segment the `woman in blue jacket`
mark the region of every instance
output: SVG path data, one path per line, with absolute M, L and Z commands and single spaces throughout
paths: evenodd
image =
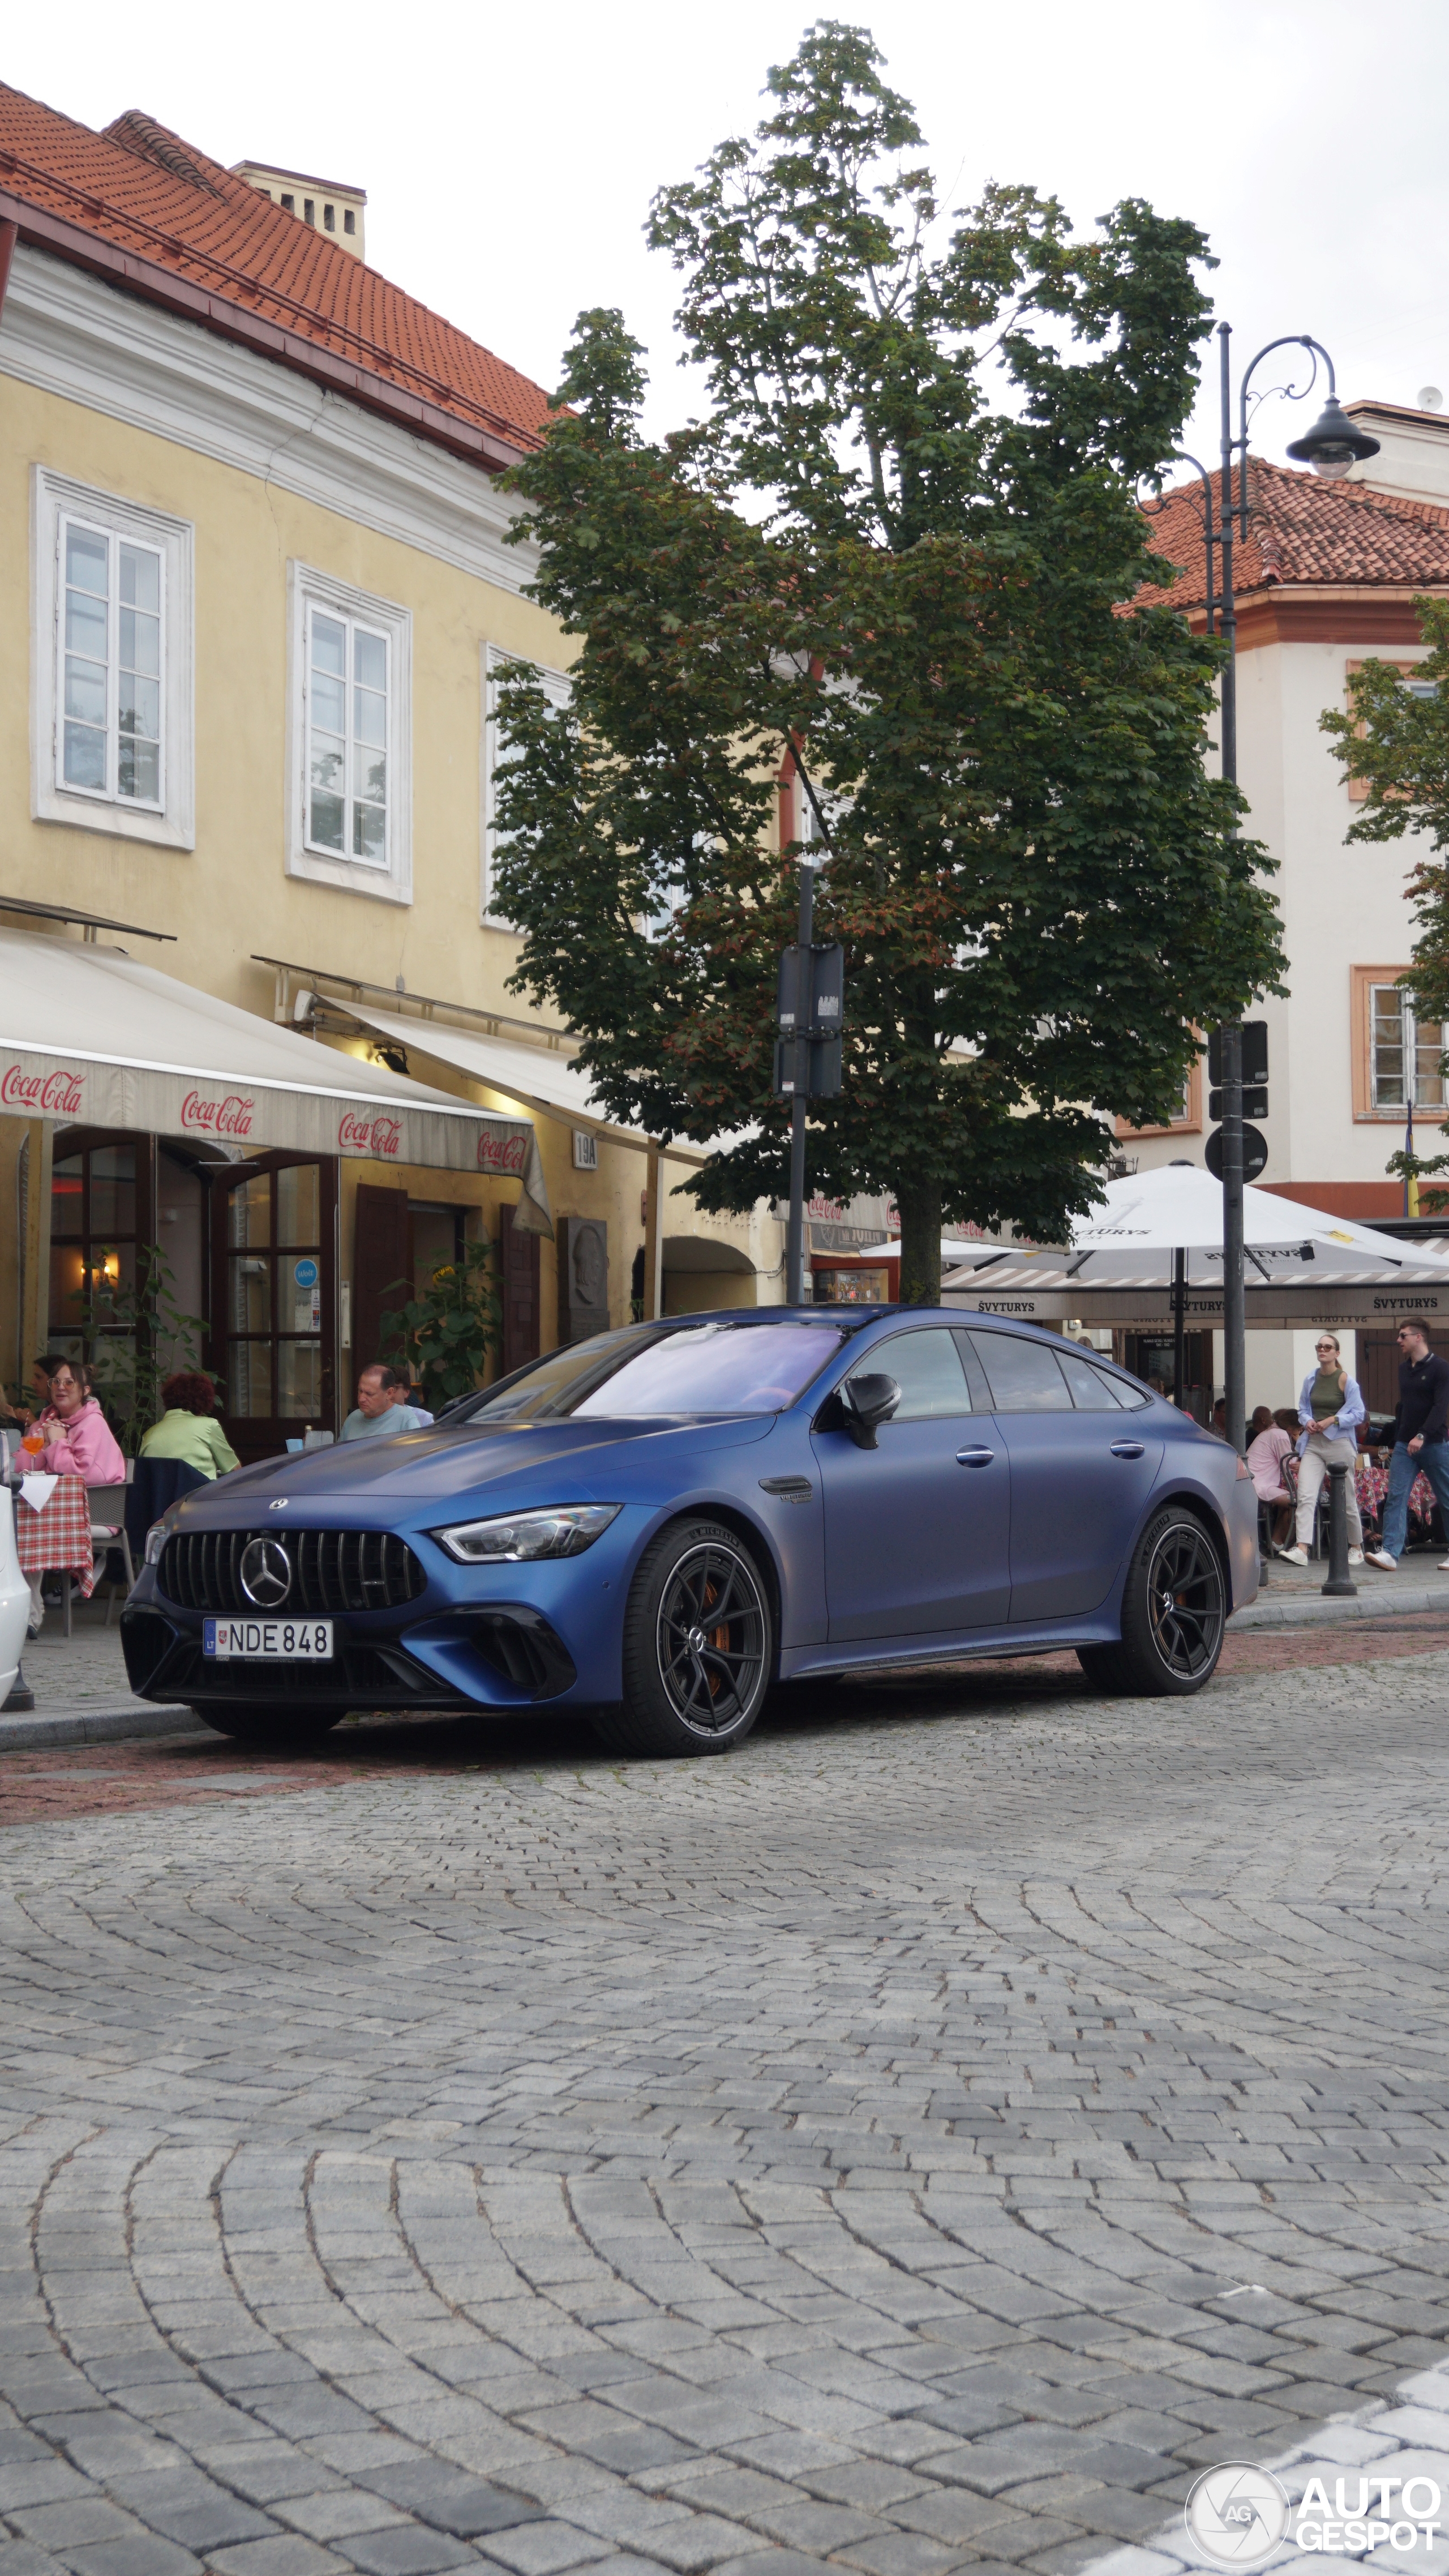
M 1357 1383 L 1343 1368 L 1337 1335 L 1324 1331 L 1317 1340 L 1317 1368 L 1304 1379 L 1297 1412 L 1302 1429 L 1297 1446 L 1299 1462 L 1296 1544 L 1284 1553 L 1287 1561 L 1306 1565 L 1319 1491 L 1332 1465 L 1343 1464 L 1348 1471 L 1345 1481 L 1350 1566 L 1363 1564 L 1363 1533 L 1355 1485 L 1356 1425 L 1364 1419 L 1366 1409 Z

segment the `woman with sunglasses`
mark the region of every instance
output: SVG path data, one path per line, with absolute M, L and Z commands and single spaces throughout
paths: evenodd
M 1283 1552 L 1286 1561 L 1306 1566 L 1319 1492 L 1331 1467 L 1342 1463 L 1348 1471 L 1345 1481 L 1350 1566 L 1363 1564 L 1363 1533 L 1355 1485 L 1356 1425 L 1365 1418 L 1365 1406 L 1357 1383 L 1343 1368 L 1338 1337 L 1327 1331 L 1316 1340 L 1317 1367 L 1305 1379 L 1299 1397 L 1298 1420 L 1303 1427 L 1296 1447 L 1300 1458 L 1295 1546 Z

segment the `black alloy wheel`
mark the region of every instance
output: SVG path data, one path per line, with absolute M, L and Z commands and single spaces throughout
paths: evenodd
M 1221 1557 L 1204 1525 L 1185 1509 L 1169 1507 L 1154 1518 L 1143 1536 L 1127 1576 L 1123 1594 L 1120 1644 L 1077 1649 L 1078 1659 L 1089 1680 L 1103 1692 L 1182 1697 L 1201 1689 L 1217 1668 L 1226 1628 L 1227 1592 Z
M 598 1713 L 594 1723 L 609 1744 L 628 1753 L 690 1754 L 725 1750 L 748 1734 L 763 1704 L 773 1665 L 773 1622 L 764 1581 L 744 1541 L 723 1525 L 691 1518 L 661 1533 L 642 1558 L 630 1595 L 623 1633 L 624 1705 Z

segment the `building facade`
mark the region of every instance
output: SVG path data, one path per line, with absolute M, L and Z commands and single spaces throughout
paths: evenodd
M 200 1315 L 242 1450 L 339 1418 L 397 1290 L 482 1233 L 499 1245 L 506 1287 L 505 1365 L 635 1311 L 741 1302 L 778 1293 L 779 1230 L 767 1215 L 721 1226 L 674 1194 L 689 1167 L 599 1117 L 571 1063 L 571 1039 L 506 990 L 519 942 L 490 902 L 493 685 L 502 662 L 525 656 L 565 691 L 571 646 L 524 593 L 531 553 L 504 544 L 517 512 L 497 480 L 545 431 L 545 392 L 364 265 L 351 239 L 263 193 L 260 162 L 231 173 L 141 114 L 99 133 L 0 87 L 0 745 L 0 922 L 11 1008 L 0 998 L 0 1207 L 0 1377 L 24 1382 L 34 1353 L 84 1336 L 83 1275 L 107 1252 L 124 1282 L 141 1246 L 162 1245 L 184 1310 Z M 343 1112 L 339 1151 L 257 1145 L 215 1084 L 250 1059 L 239 1013 L 283 1051 L 255 1094 L 276 1108 L 284 1058 L 299 1095 L 343 1080 L 376 1095 L 377 1116 Z M 78 1112 L 89 1049 L 84 981 L 55 982 L 56 950 L 120 945 L 178 989 L 132 998 L 132 1034 L 105 1039 L 107 1124 Z M 187 996 L 211 1007 L 214 1040 L 199 1036 L 207 1135 L 126 1123 L 121 1063 L 147 1067 Z M 503 1144 L 460 1169 L 456 1127 L 427 1128 L 423 1094 L 489 1115 Z M 44 940 L 53 1029 L 25 1017 L 35 940 Z M 43 1038 L 58 1062 L 49 1094 L 25 1076 Z M 409 1138 L 449 1137 L 435 1161 L 403 1162 Z
M 1411 604 L 1416 593 L 1449 591 L 1449 418 L 1361 401 L 1347 408 L 1381 442 L 1380 453 L 1338 483 L 1253 460 L 1249 466 L 1249 539 L 1236 552 L 1238 775 L 1250 809 L 1245 826 L 1278 862 L 1273 887 L 1283 917 L 1288 993 L 1253 1006 L 1268 1028 L 1268 1115 L 1255 1121 L 1268 1150 L 1257 1186 L 1371 1223 L 1405 1214 L 1404 1185 L 1386 1172 L 1387 1156 L 1404 1143 L 1409 1097 L 1422 1150 L 1434 1150 L 1446 1113 L 1442 1029 L 1420 1023 L 1397 979 L 1409 964 L 1415 929 L 1404 886 L 1420 850 L 1413 839 L 1384 846 L 1351 845 L 1347 837 L 1363 791 L 1346 778 L 1318 721 L 1326 709 L 1343 710 L 1352 673 L 1369 657 L 1393 661 L 1410 688 L 1425 650 Z M 1153 521 L 1152 543 L 1179 568 L 1167 598 L 1202 629 L 1205 563 L 1195 490 L 1179 487 Z M 1122 1164 L 1141 1169 L 1179 1159 L 1202 1164 L 1210 1125 L 1206 1065 L 1186 1084 L 1181 1115 L 1169 1128 L 1117 1132 Z M 1312 1335 L 1249 1334 L 1248 1402 L 1287 1403 L 1312 1360 Z M 1381 1378 L 1388 1334 L 1364 1336 L 1359 1360 Z M 1211 1371 L 1221 1388 L 1221 1335 Z

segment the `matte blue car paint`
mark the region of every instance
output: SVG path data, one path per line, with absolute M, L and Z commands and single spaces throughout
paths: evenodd
M 360 1641 L 397 1643 L 479 1706 L 516 1706 L 528 1696 L 484 1664 L 468 1641 L 469 1615 L 521 1603 L 549 1619 L 577 1668 L 563 1702 L 591 1706 L 620 1697 L 623 1616 L 638 1559 L 661 1526 L 687 1514 L 724 1514 L 767 1555 L 779 1608 L 781 1677 L 876 1663 L 1106 1641 L 1118 1636 L 1122 1581 L 1143 1526 L 1168 1495 L 1193 1499 L 1224 1537 L 1232 1608 L 1255 1597 L 1258 1575 L 1256 1495 L 1236 1478 L 1236 1454 L 1157 1398 L 1121 1414 L 991 1415 L 886 1427 L 876 1451 L 857 1450 L 844 1433 L 811 1430 L 828 1393 L 907 1319 L 887 1309 L 855 1324 L 840 1352 L 794 1405 L 776 1416 L 625 1419 L 577 1416 L 543 1424 L 456 1425 L 267 1462 L 188 1495 L 170 1525 L 183 1530 L 294 1526 L 393 1529 L 411 1543 L 428 1578 L 425 1592 L 406 1608 L 346 1615 L 337 1625 Z M 442 1525 L 492 1513 L 591 1500 L 621 1503 L 618 1519 L 583 1556 L 528 1564 L 459 1566 L 429 1533 Z M 202 1617 L 166 1602 L 147 1566 L 124 1615 L 159 1610 L 178 1631 L 199 1631 Z M 827 1597 L 827 1535 L 838 1525 L 849 1552 L 833 1575 L 837 1627 Z M 927 1455 L 913 1481 L 904 1436 L 945 1432 L 949 1439 Z M 989 1317 L 913 1309 L 908 1320 L 995 1330 Z M 1123 1435 L 1144 1441 L 1142 1462 L 1095 1456 Z M 804 1502 L 764 1492 L 762 1479 L 808 1480 Z M 1052 1454 L 1038 1435 L 1045 1424 L 1090 1447 Z M 986 1467 L 957 1463 L 956 1451 L 991 1446 Z M 892 1596 L 889 1560 L 910 1597 L 908 1611 Z M 1012 1509 L 1012 1473 L 1021 1472 L 1028 1501 Z M 1028 1617 L 1007 1614 L 1012 1584 Z M 1012 1324 L 1049 1345 L 1058 1337 Z

